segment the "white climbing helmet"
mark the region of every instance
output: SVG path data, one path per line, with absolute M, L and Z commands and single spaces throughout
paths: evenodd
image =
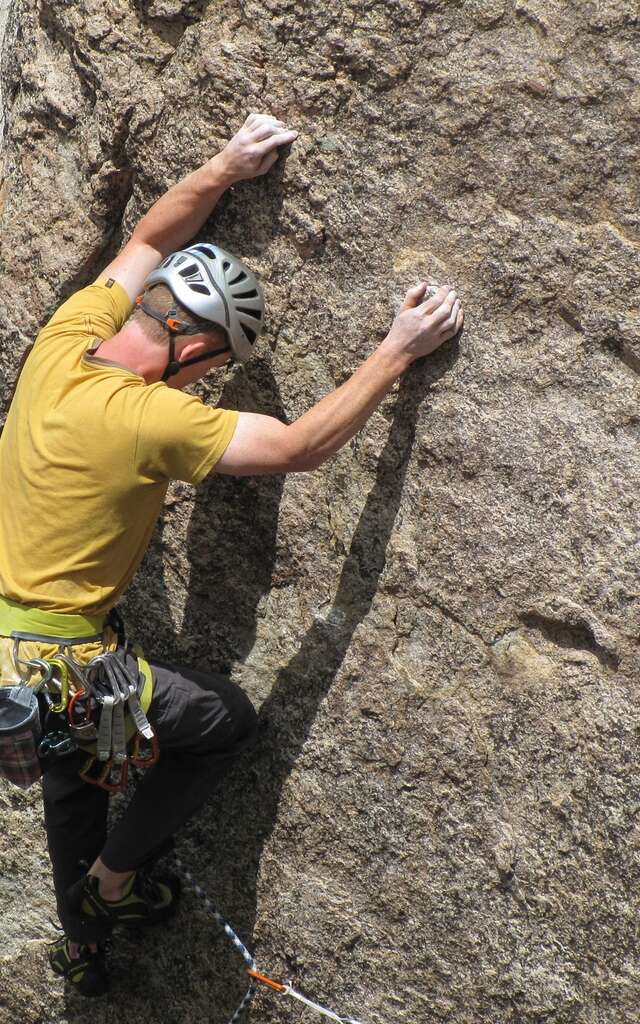
M 144 284 L 145 289 L 160 284 L 167 286 L 176 301 L 195 316 L 214 323 L 226 331 L 235 359 L 245 363 L 252 354 L 254 345 L 262 330 L 264 317 L 264 300 L 262 290 L 254 274 L 237 258 L 213 243 L 199 243 L 186 249 L 172 253 L 147 278 Z

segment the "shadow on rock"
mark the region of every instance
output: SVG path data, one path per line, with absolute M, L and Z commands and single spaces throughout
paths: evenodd
M 282 233 L 282 221 L 286 187 L 285 182 L 286 165 L 290 154 L 290 147 L 283 147 L 276 163 L 266 176 L 239 182 L 221 198 L 214 213 L 199 234 L 208 238 L 249 262 L 264 252 L 274 238 Z
M 204 667 L 229 672 L 232 661 L 243 660 L 252 648 L 255 639 L 257 606 L 262 596 L 269 590 L 275 559 L 277 522 L 284 481 L 282 476 L 236 477 L 213 474 L 198 488 L 188 531 L 188 557 L 191 573 L 182 631 L 178 641 L 181 658 L 192 660 L 204 651 L 212 662 Z M 245 371 L 239 370 L 225 386 L 218 403 L 222 407 L 239 409 L 246 412 L 261 412 L 285 419 L 279 392 L 268 363 L 257 358 Z
M 458 351 L 453 343 L 424 364 L 415 366 L 402 382 L 394 405 L 388 437 L 344 564 L 331 609 L 308 630 L 292 660 L 277 675 L 271 691 L 261 708 L 258 745 L 214 793 L 208 806 L 176 837 L 179 856 L 251 949 L 257 910 L 258 877 L 263 850 L 277 822 L 281 793 L 307 740 L 320 706 L 331 687 L 351 643 L 354 632 L 370 610 L 385 563 L 387 546 L 399 509 L 414 440 L 418 411 L 430 385 L 452 366 Z M 192 645 L 212 658 L 210 668 L 218 670 L 247 655 L 254 643 L 257 605 L 270 586 L 275 559 L 277 522 L 283 477 L 235 478 L 214 475 L 198 490 L 188 532 L 188 551 L 191 574 L 188 601 L 180 635 L 166 634 L 162 646 L 185 663 Z M 240 960 L 219 928 L 190 892 L 186 894 L 181 913 L 169 928 L 144 937 L 145 953 L 140 957 L 136 938 L 119 937 L 114 953 L 114 970 L 120 979 L 109 1000 L 110 1010 L 125 1003 L 131 1012 L 144 1011 L 151 991 L 161 1001 L 171 987 L 175 1016 L 167 1015 L 170 1024 L 188 1014 L 209 1013 L 212 998 L 219 1009 L 215 1018 L 222 1021 L 239 1000 L 246 986 Z M 279 393 L 268 364 L 259 360 L 246 373 L 238 374 L 225 386 L 219 405 L 283 415 Z M 151 610 L 150 641 L 162 627 Z M 153 564 L 154 578 L 160 583 L 161 556 Z M 68 1003 L 68 1024 L 81 1024 Z M 161 601 L 155 609 L 163 617 Z
M 413 368 L 400 386 L 388 438 L 344 565 L 331 611 L 309 629 L 292 661 L 278 673 L 273 689 L 260 710 L 260 737 L 257 746 L 198 818 L 192 821 L 178 841 L 179 851 L 212 899 L 231 917 L 244 941 L 251 944 L 256 915 L 257 881 L 262 851 L 276 824 L 281 793 L 308 736 L 320 706 L 338 672 L 356 629 L 371 607 L 385 563 L 387 545 L 394 526 L 414 440 L 418 409 L 430 384 L 450 368 L 457 356 L 458 344 L 452 344 L 427 363 Z M 256 564 L 237 563 L 235 570 L 254 573 L 264 587 L 267 573 L 259 566 L 266 553 L 256 551 Z M 200 941 L 221 948 L 218 926 L 203 919 Z M 227 989 L 227 978 L 221 972 L 213 982 L 217 997 Z M 234 566 L 224 569 L 225 577 L 233 584 Z M 206 556 L 216 563 L 215 551 Z M 198 558 L 203 555 L 198 543 Z

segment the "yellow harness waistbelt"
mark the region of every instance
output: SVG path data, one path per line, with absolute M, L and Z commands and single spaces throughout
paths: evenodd
M 89 617 L 78 614 L 56 613 L 23 606 L 0 595 L 0 635 L 28 639 L 42 636 L 54 641 L 59 639 L 63 642 L 69 643 L 73 641 L 88 642 L 101 639 L 106 621 L 106 616 Z
M 18 668 L 14 664 L 13 647 L 17 641 L 26 645 L 25 660 L 34 655 L 46 658 L 54 656 L 57 648 L 73 645 L 76 649 L 73 654 L 79 664 L 85 664 L 105 649 L 115 649 L 116 643 L 115 633 L 110 640 L 106 616 L 86 616 L 79 614 L 57 613 L 24 606 L 0 595 L 0 686 L 4 675 L 11 686 L 15 681 L 7 670 L 9 661 L 14 669 Z M 144 681 L 144 687 L 138 698 L 146 715 L 151 703 L 153 688 L 152 670 L 140 647 L 136 645 L 134 650 Z

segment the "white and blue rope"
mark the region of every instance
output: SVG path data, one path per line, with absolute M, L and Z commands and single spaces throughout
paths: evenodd
M 194 892 L 201 900 L 205 907 L 225 933 L 249 969 L 256 969 L 256 963 L 255 959 L 231 927 L 227 921 L 193 877 L 180 859 L 174 855 L 174 859 L 177 869 Z M 237 1009 L 228 1024 L 237 1024 L 255 996 L 258 987 L 256 982 L 252 980 L 246 993 Z
M 180 859 L 174 853 L 174 860 L 176 868 L 230 940 L 236 950 L 244 960 L 249 971 L 257 971 L 256 960 L 239 938 L 227 921 L 193 877 Z M 275 983 L 263 976 L 261 980 L 282 993 L 291 996 L 316 1012 L 340 1024 L 361 1024 L 353 1018 L 339 1016 L 332 1011 L 309 999 L 294 989 L 290 981 L 283 983 Z M 236 1024 L 250 1004 L 258 988 L 256 981 L 252 980 L 248 990 L 241 1003 L 228 1024 Z

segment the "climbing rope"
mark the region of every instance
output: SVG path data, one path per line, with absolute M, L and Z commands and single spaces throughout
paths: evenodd
M 353 1018 L 340 1016 L 296 991 L 290 981 L 280 982 L 258 971 L 255 959 L 223 916 L 178 857 L 174 855 L 174 861 L 178 871 L 192 890 L 200 899 L 207 910 L 227 936 L 236 950 L 245 962 L 247 972 L 252 981 L 242 1001 L 228 1024 L 236 1024 L 250 1004 L 256 993 L 260 984 L 283 995 L 288 995 L 338 1024 L 362 1024 Z
M 226 920 L 196 881 L 178 857 L 174 856 L 176 868 L 194 892 L 201 900 L 206 908 L 231 941 L 234 947 L 243 959 L 249 972 L 256 969 L 256 961 Z M 229 1024 L 236 1024 L 255 996 L 258 986 L 251 975 L 252 980 L 242 1001 L 230 1020 Z

